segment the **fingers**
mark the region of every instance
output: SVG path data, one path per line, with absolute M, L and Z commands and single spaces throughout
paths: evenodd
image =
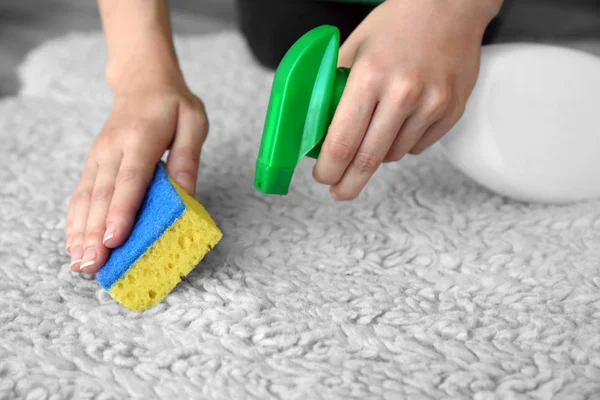
M 115 248 L 123 244 L 131 232 L 138 212 L 154 173 L 155 169 L 167 146 L 167 142 L 163 141 L 164 133 L 174 129 L 160 120 L 153 123 L 141 122 L 131 124 L 126 130 L 119 133 L 122 138 L 123 156 L 118 169 L 118 173 L 115 177 L 115 188 L 106 218 L 106 229 L 103 233 L 102 242 L 104 246 L 110 249 Z
M 82 272 L 94 273 L 105 263 L 109 253 L 107 248 L 102 245 L 103 238 L 106 228 L 106 218 L 115 188 L 115 180 L 118 172 L 120 161 L 120 154 L 109 154 L 106 161 L 101 162 L 98 171 L 95 182 L 88 214 L 83 249 L 83 256 L 79 268 Z
M 321 152 L 313 170 L 313 176 L 318 182 L 329 185 L 333 185 L 339 182 L 347 168 L 354 158 L 366 132 L 372 117 L 382 82 L 381 76 L 378 72 L 357 66 L 355 70 L 351 72 L 345 89 L 323 144 Z
M 130 233 L 139 208 L 158 162 L 166 147 L 166 140 L 160 140 L 159 130 L 165 127 L 139 121 L 124 124 L 118 127 L 105 128 L 98 139 L 91 157 L 95 159 L 96 173 L 89 176 L 84 187 L 89 190 L 90 198 L 86 207 L 77 208 L 73 213 L 73 226 L 77 228 L 77 245 L 72 255 L 73 260 L 79 258 L 79 262 L 72 264 L 71 269 L 76 272 L 97 273 L 105 264 L 110 254 L 110 250 L 124 243 Z M 147 138 L 154 138 L 150 142 Z
M 450 131 L 453 127 L 460 119 L 464 113 L 465 106 L 458 101 L 454 101 L 452 105 L 452 111 L 447 113 L 446 116 L 429 127 L 419 140 L 411 149 L 408 153 L 415 155 L 421 154 L 423 152 L 443 137 L 446 133 Z
M 319 182 L 331 186 L 331 194 L 338 200 L 352 200 L 359 195 L 382 162 L 398 161 L 411 151 L 419 151 L 429 146 L 445 134 L 458 119 L 463 110 L 455 100 L 452 84 L 445 82 L 426 85 L 419 77 L 408 74 L 392 79 L 383 80 L 384 73 L 378 73 L 377 64 L 361 62 L 355 68 L 350 77 L 313 172 L 315 179 Z
M 115 179 L 115 189 L 106 218 L 106 225 L 105 229 L 102 233 L 102 245 L 109 249 L 116 248 L 125 242 L 133 227 L 137 213 L 146 193 L 146 191 L 150 183 L 160 156 L 140 150 L 131 150 L 125 154 Z
M 389 149 L 406 119 L 414 109 L 420 94 L 421 88 L 406 81 L 400 81 L 389 90 L 385 94 L 377 108 L 363 140 L 352 161 L 344 173 L 342 179 L 331 187 L 331 193 L 337 200 L 351 200 L 358 196 L 372 176 L 382 163 Z
M 388 153 L 385 158 L 385 162 L 399 161 L 414 147 L 431 125 L 435 124 L 439 121 L 443 120 L 449 107 L 453 102 L 452 90 L 449 85 L 436 85 L 427 90 L 424 95 L 417 110 L 409 117 L 397 136 L 390 148 Z
M 79 267 L 83 257 L 83 247 L 88 214 L 90 206 L 97 168 L 96 162 L 90 159 L 87 163 L 77 186 L 71 197 L 69 207 L 67 219 L 67 251 L 71 254 L 70 268 L 75 271 L 79 271 Z
M 170 150 L 167 164 L 167 168 L 171 177 L 187 192 L 194 197 L 196 193 L 196 184 L 202 146 L 207 136 L 209 125 L 203 105 L 200 103 L 194 107 L 188 106 L 181 106 L 179 112 L 179 121 L 175 138 Z

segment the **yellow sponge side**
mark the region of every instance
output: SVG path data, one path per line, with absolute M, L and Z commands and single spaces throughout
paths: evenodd
M 222 238 L 222 233 L 206 209 L 195 199 L 189 195 L 173 181 L 171 181 L 181 197 L 186 207 L 183 214 L 109 290 L 109 294 L 117 301 L 131 310 L 142 311 L 152 307 L 162 301 L 176 286 L 204 257 Z

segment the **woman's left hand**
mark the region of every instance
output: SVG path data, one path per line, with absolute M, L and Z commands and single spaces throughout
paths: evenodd
M 441 138 L 461 117 L 478 76 L 483 35 L 488 24 L 500 10 L 502 0 L 457 0 L 451 1 L 429 0 L 388 0 L 373 11 L 357 28 L 340 49 L 339 65 L 353 68 L 314 169 L 314 177 L 318 182 L 328 185 L 333 196 L 340 200 L 351 200 L 358 196 L 382 162 L 400 161 L 407 153 L 419 154 Z

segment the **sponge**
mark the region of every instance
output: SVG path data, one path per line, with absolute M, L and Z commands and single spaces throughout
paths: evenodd
M 165 164 L 161 161 L 157 166 L 129 237 L 124 244 L 113 250 L 106 264 L 97 274 L 97 282 L 117 301 L 130 310 L 145 311 L 162 301 L 176 286 L 204 257 L 222 238 L 222 233 L 203 205 L 189 195 L 174 181 L 168 175 Z

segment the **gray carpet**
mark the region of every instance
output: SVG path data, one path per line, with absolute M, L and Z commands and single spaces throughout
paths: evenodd
M 291 194 L 286 197 L 263 196 L 252 188 L 253 171 L 272 75 L 255 65 L 240 37 L 233 31 L 197 38 L 178 38 L 177 45 L 186 76 L 193 90 L 207 102 L 212 130 L 203 155 L 197 198 L 207 207 L 225 234 L 222 242 L 165 301 L 143 315 L 127 311 L 104 292 L 94 279 L 69 273 L 63 233 L 67 200 L 82 168 L 85 155 L 108 114 L 111 98 L 104 80 L 104 44 L 100 35 L 72 35 L 44 44 L 29 55 L 20 69 L 21 93 L 0 103 L 0 338 L 0 399 L 246 399 L 592 399 L 600 396 L 600 202 L 555 206 L 520 204 L 491 194 L 456 172 L 435 150 L 382 168 L 357 202 L 338 204 L 311 177 L 311 162 L 303 162 L 294 178 Z

